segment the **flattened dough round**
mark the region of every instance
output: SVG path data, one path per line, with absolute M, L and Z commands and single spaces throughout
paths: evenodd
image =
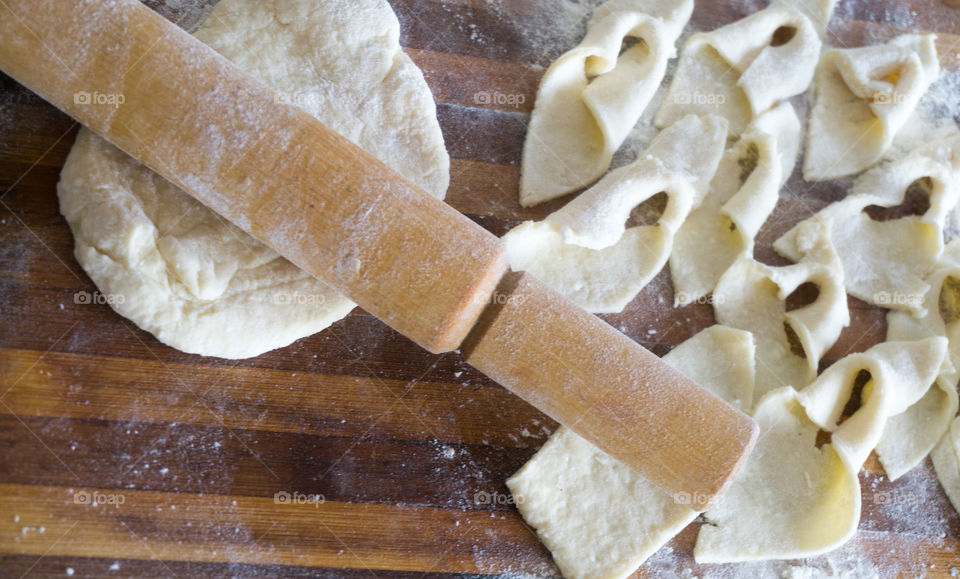
M 354 304 L 276 254 L 98 136 L 82 130 L 63 169 L 58 190 L 61 209 L 75 236 L 77 259 L 115 310 L 165 343 L 186 352 L 229 358 L 256 356 L 322 330 L 350 312 Z M 279 92 L 279 98 L 300 106 L 437 197 L 443 198 L 449 181 L 449 163 L 430 91 L 421 73 L 399 46 L 399 23 L 386 0 L 222 0 L 195 36 Z

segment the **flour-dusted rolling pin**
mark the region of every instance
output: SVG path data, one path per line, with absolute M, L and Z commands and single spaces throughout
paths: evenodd
M 688 497 L 693 508 L 705 509 L 722 491 L 751 450 L 758 429 L 751 419 L 697 386 L 631 340 L 526 274 L 508 273 L 505 251 L 499 240 L 445 204 L 424 193 L 388 167 L 299 109 L 282 103 L 270 89 L 241 71 L 220 55 L 135 0 L 1 0 L 0 5 L 0 67 L 5 72 L 305 270 L 336 289 L 403 334 L 434 354 L 463 347 L 468 362 L 668 491 Z

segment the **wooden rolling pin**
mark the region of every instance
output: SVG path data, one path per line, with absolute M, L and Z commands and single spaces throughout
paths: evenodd
M 501 241 L 447 205 L 430 197 L 391 169 L 298 108 L 282 103 L 275 93 L 206 46 L 135 0 L 3 0 L 0 4 L 0 69 L 308 272 L 325 282 L 430 352 L 439 353 L 461 347 L 471 364 L 654 482 L 701 510 L 709 506 L 727 485 L 753 446 L 757 431 L 755 422 L 667 366 L 640 346 L 526 274 L 509 273 Z

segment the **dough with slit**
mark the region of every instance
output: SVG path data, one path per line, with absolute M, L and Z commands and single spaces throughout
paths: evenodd
M 657 127 L 666 127 L 688 114 L 717 114 L 729 120 L 731 135 L 738 138 L 754 119 L 784 100 L 806 91 L 812 81 L 822 45 L 817 29 L 804 12 L 793 7 L 791 2 L 775 1 L 770 6 L 743 19 L 713 31 L 692 36 L 685 45 L 667 95 L 655 118 Z
M 321 330 L 350 313 L 353 303 L 302 271 L 94 134 L 82 129 L 65 165 L 58 188 L 61 210 L 75 235 L 75 257 L 116 310 L 166 344 L 187 352 L 227 358 L 252 357 Z M 443 198 L 449 179 L 449 161 L 436 117 L 434 101 L 421 73 L 399 47 L 399 24 L 386 0 L 332 0 L 318 3 L 308 0 L 222 0 L 195 36 L 276 90 L 281 98 L 300 106 L 437 197 Z
M 741 257 L 721 278 L 714 292 L 713 305 L 718 323 L 753 332 L 757 340 L 755 392 L 758 398 L 771 391 L 787 385 L 801 390 L 816 377 L 819 360 L 837 340 L 843 328 L 849 324 L 849 314 L 842 273 L 836 255 L 828 245 L 822 245 L 802 263 L 784 267 L 767 266 L 747 257 Z M 787 312 L 786 298 L 803 284 L 813 283 L 820 289 L 817 298 L 812 304 Z M 815 230 L 819 224 L 810 221 L 804 226 Z M 792 344 L 791 332 L 796 342 Z
M 833 49 L 825 52 L 816 72 L 815 103 L 810 118 L 803 177 L 808 180 L 830 179 L 859 173 L 879 161 L 892 144 L 895 136 L 909 119 L 917 105 L 932 83 L 938 78 L 940 70 L 935 43 L 936 35 L 902 35 L 882 45 L 843 49 Z
M 865 460 L 881 438 L 889 418 L 905 411 L 919 400 L 930 387 L 946 354 L 946 339 L 932 338 L 915 342 L 893 342 L 880 344 L 861 354 L 849 355 L 826 370 L 819 378 L 799 393 L 790 386 L 772 391 L 759 402 L 754 416 L 761 430 L 756 449 L 718 504 L 704 515 L 710 524 L 701 526 L 694 552 L 697 563 L 718 563 L 811 557 L 839 547 L 855 534 L 860 517 L 861 495 L 858 473 Z M 861 370 L 869 371 L 871 378 L 863 388 L 860 408 L 841 423 L 840 418 L 853 393 L 854 384 Z M 821 429 L 831 433 L 830 442 L 817 449 L 817 435 Z
M 945 337 L 948 341 L 948 359 L 941 368 L 935 384 L 921 401 L 902 414 L 892 418 L 884 437 L 877 449 L 878 456 L 889 478 L 893 481 L 914 466 L 935 446 L 958 411 L 957 383 L 960 378 L 960 241 L 954 241 L 947 245 L 933 272 L 925 280 L 929 287 L 922 299 L 920 310 L 922 314 L 916 316 L 904 311 L 890 311 L 887 316 L 887 340 L 918 340 L 930 337 Z
M 828 206 L 806 221 L 799 224 L 775 242 L 773 247 L 781 255 L 795 261 L 801 259 L 810 248 L 828 244 L 833 246 L 842 263 L 847 293 L 875 305 L 922 315 L 922 297 L 928 289 L 926 277 L 943 251 L 945 223 L 960 198 L 960 136 L 930 142 L 897 161 L 876 167 L 857 179 L 849 196 Z M 929 198 L 929 208 L 921 215 L 911 215 L 886 221 L 875 221 L 865 210 L 870 207 L 893 208 L 904 203 L 911 186 L 916 193 Z M 825 229 L 803 228 L 812 219 L 828 224 Z M 826 234 L 825 239 L 813 239 L 811 233 Z
M 611 172 L 598 183 L 541 222 L 525 222 L 503 236 L 511 267 L 517 271 L 528 271 L 588 311 L 599 313 L 619 312 L 664 266 L 669 256 L 674 235 L 694 205 L 702 199 L 717 167 L 727 139 L 726 123 L 722 118 L 689 116 L 660 133 L 636 162 Z M 661 192 L 669 196 L 666 209 L 656 224 L 625 227 L 633 208 Z
M 524 146 L 520 187 L 520 203 L 524 206 L 534 205 L 586 187 L 601 177 L 609 167 L 614 154 L 642 115 L 664 77 L 668 61 L 675 53 L 674 44 L 690 17 L 694 0 L 609 0 L 593 13 L 586 36 L 578 46 L 561 56 L 544 74 L 531 117 Z M 628 39 L 634 43 L 621 53 L 621 48 Z
M 689 506 L 689 497 L 669 495 L 567 428 L 560 427 L 535 456 L 507 482 L 520 512 L 549 549 L 565 577 L 569 579 L 625 578 L 698 515 Z M 740 408 L 749 408 L 752 395 L 753 367 L 753 340 L 750 333 L 714 325 L 695 335 L 665 356 L 663 360 L 717 395 Z
M 682 305 L 695 302 L 712 292 L 721 276 L 734 262 L 743 257 L 752 257 L 755 237 L 778 201 L 780 188 L 793 171 L 801 139 L 800 121 L 790 103 L 782 103 L 754 120 L 737 143 L 725 152 L 706 198 L 689 216 L 676 234 L 670 258 L 670 268 L 675 294 L 675 304 Z

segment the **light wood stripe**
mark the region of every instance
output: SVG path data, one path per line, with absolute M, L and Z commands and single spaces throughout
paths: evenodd
M 104 491 L 88 488 L 48 487 L 2 484 L 0 494 L 0 552 L 58 556 L 109 557 L 122 553 L 125 558 L 294 565 L 379 570 L 408 570 L 473 573 L 519 572 L 524 573 L 550 572 L 550 563 L 541 545 L 516 513 L 490 513 L 420 507 L 406 507 L 330 502 L 319 504 L 277 504 L 273 498 L 185 494 L 139 491 Z M 124 504 L 77 504 L 76 500 L 93 499 L 93 493 Z

